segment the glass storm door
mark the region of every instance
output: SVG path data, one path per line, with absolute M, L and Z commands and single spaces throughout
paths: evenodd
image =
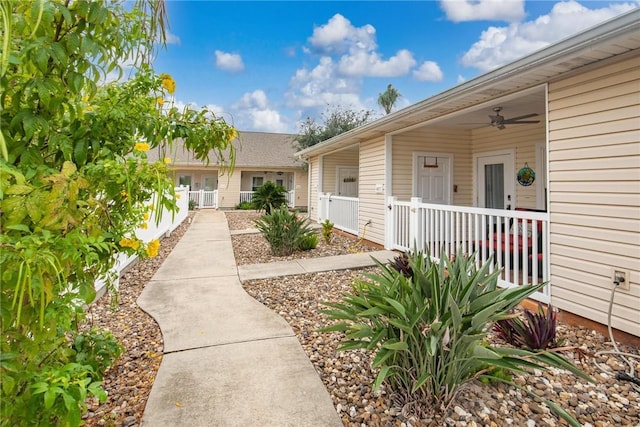
M 514 183 L 515 179 L 513 158 L 513 154 L 500 154 L 488 156 L 477 157 L 478 206 L 481 207 L 495 209 L 505 209 L 509 210 L 514 208 L 515 187 Z

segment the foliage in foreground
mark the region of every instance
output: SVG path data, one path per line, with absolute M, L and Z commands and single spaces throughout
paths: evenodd
M 284 256 L 289 255 L 297 250 L 304 250 L 311 249 L 309 240 L 311 235 L 315 237 L 314 243 L 317 245 L 317 237 L 305 218 L 299 217 L 296 212 L 289 212 L 286 206 L 282 205 L 279 209 L 274 210 L 269 214 L 263 215 L 260 219 L 255 222 L 258 229 L 269 243 L 273 254 L 276 256 Z
M 77 329 L 84 316 L 83 306 L 95 299 L 95 282 L 97 278 L 111 279 L 109 273 L 119 252 L 155 257 L 159 248 L 159 241 L 143 242 L 134 234 L 136 229 L 145 228 L 152 219 L 158 221 L 162 209 L 175 210 L 174 186 L 167 169 L 173 138 L 182 138 L 185 146 L 197 158 L 207 162 L 212 149 L 222 164 L 233 166 L 235 129 L 205 110 L 178 109 L 172 105 L 176 82 L 167 74 L 156 75 L 149 65 L 155 45 L 164 33 L 161 26 L 165 20 L 163 2 L 153 0 L 134 2 L 41 0 L 36 2 L 0 0 L 1 39 L 0 64 L 0 265 L 2 288 L 0 294 L 0 364 L 1 392 L 0 425 L 79 425 L 87 396 L 106 397 L 100 386 L 103 371 L 121 351 L 112 336 L 99 330 L 81 334 Z M 132 64 L 131 79 L 121 82 L 123 63 Z M 158 149 L 160 162 L 147 162 L 147 151 Z
M 541 352 L 489 345 L 484 338 L 495 322 L 507 316 L 507 312 L 543 285 L 497 288 L 498 271 L 488 273 L 489 262 L 477 271 L 472 257 L 458 257 L 450 262 L 443 253 L 441 262 L 433 262 L 430 256 L 418 252 L 407 256 L 408 268 L 396 268 L 378 263 L 381 273 L 368 275 L 366 280 L 356 280 L 353 285 L 353 293 L 346 295 L 341 303 L 327 303 L 329 317 L 340 322 L 324 329 L 324 331 L 343 331 L 347 336 L 339 349 L 346 350 L 363 348 L 375 353 L 373 367 L 380 370 L 373 387 L 377 390 L 383 382 L 405 397 L 405 401 L 418 413 L 425 408 L 445 408 L 455 397 L 461 386 L 475 379 L 485 379 L 510 383 L 508 374 L 495 375 L 505 371 L 524 373 L 527 368 L 542 368 L 552 366 L 566 369 L 583 378 L 590 378 L 553 350 Z M 552 402 L 545 402 L 562 416 L 571 419 L 568 414 Z
M 255 209 L 260 211 L 264 210 L 266 214 L 270 214 L 274 209 L 278 209 L 282 206 L 286 206 L 287 202 L 285 194 L 286 190 L 281 186 L 278 185 L 271 181 L 267 181 L 255 190 L 251 201 Z

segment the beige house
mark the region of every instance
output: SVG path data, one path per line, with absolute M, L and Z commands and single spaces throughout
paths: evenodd
M 550 284 L 534 298 L 579 316 L 607 325 L 609 300 L 613 292 L 612 326 L 640 337 L 640 9 L 635 10 L 451 89 L 298 153 L 309 165 L 309 216 L 314 220 L 330 219 L 339 227 L 391 249 L 427 248 L 433 256 L 475 252 L 479 264 L 493 258 L 494 268 L 503 268 L 501 282 L 507 286 L 547 280 Z M 625 280 L 614 291 L 614 278 Z
M 179 144 L 170 156 L 172 160 L 171 166 L 176 186 L 189 186 L 191 191 L 191 200 L 197 201 L 199 207 L 214 207 L 224 209 L 232 209 L 242 201 L 250 201 L 253 191 L 265 182 L 271 181 L 286 188 L 289 206 L 306 210 L 308 197 L 307 171 L 305 163 L 294 156 L 296 149 L 294 143 L 295 135 L 259 132 L 246 132 L 242 131 L 234 142 L 236 149 L 236 162 L 235 169 L 231 175 L 221 169 L 215 154 L 210 155 L 211 161 L 209 165 L 197 160 Z M 159 153 L 150 152 L 149 157 L 153 160 Z

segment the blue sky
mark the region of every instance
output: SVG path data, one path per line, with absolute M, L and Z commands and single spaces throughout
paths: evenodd
M 177 82 L 175 105 L 206 106 L 241 130 L 297 133 L 300 121 L 309 116 L 321 121 L 321 114 L 330 105 L 354 110 L 371 109 L 377 118 L 384 113 L 376 103 L 379 94 L 391 83 L 401 94 L 395 109 L 408 106 L 629 10 L 640 6 L 640 0 L 618 1 L 540 1 L 506 0 L 380 1 L 319 2 L 305 1 L 187 1 L 167 0 L 170 27 L 167 48 L 159 50 L 155 63 L 155 72 L 171 74 Z

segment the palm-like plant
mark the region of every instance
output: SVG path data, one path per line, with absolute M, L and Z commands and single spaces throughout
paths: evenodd
M 393 87 L 392 84 L 389 84 L 384 92 L 380 93 L 377 102 L 385 111 L 387 115 L 390 113 L 397 100 L 401 95 L 398 90 Z
M 255 190 L 252 198 L 252 202 L 256 210 L 264 210 L 266 214 L 270 214 L 273 209 L 277 209 L 286 204 L 285 189 L 281 186 L 277 185 L 271 181 L 267 181 Z

